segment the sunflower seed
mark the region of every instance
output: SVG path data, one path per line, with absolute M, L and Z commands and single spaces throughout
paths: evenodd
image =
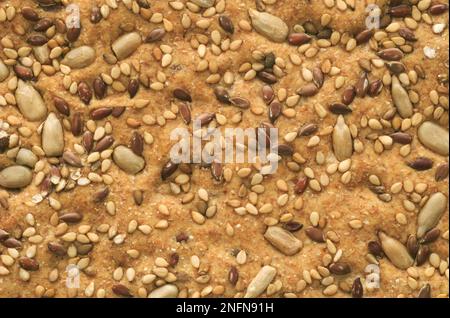
M 400 116 L 404 118 L 410 118 L 413 114 L 413 107 L 408 94 L 402 86 L 400 82 L 396 76 L 392 76 L 391 93 L 393 101 L 395 105 Z
M 68 103 L 62 98 L 55 96 L 53 99 L 55 107 L 60 113 L 66 116 L 70 116 L 70 109 Z
M 229 17 L 222 15 L 220 16 L 219 17 L 219 24 L 226 33 L 233 34 L 234 32 L 234 26 L 232 21 Z
M 436 226 L 444 213 L 445 213 L 447 205 L 447 198 L 441 191 L 436 193 L 432 194 L 428 200 L 420 211 L 418 217 L 417 237 L 422 238 L 428 231 Z
M 32 173 L 30 169 L 23 166 L 18 165 L 14 165 L 6 168 L 0 171 L 0 186 L 5 188 L 12 189 L 22 188 L 27 186 L 31 183 L 32 179 Z
M 259 12 L 253 9 L 249 9 L 249 13 L 253 26 L 257 32 L 269 39 L 275 42 L 283 42 L 287 38 L 289 29 L 285 22 L 279 18 L 275 16 L 265 12 Z
M 137 32 L 132 32 L 123 35 L 114 41 L 111 46 L 114 53 L 118 60 L 122 60 L 128 57 L 136 51 L 136 50 L 141 44 L 142 40 L 140 36 Z
M 413 161 L 408 163 L 408 167 L 409 166 L 414 169 L 420 171 L 428 170 L 432 168 L 433 164 L 433 162 L 431 159 L 424 157 L 418 157 Z
M 57 117 L 54 113 L 50 113 L 44 123 L 42 131 L 42 147 L 47 157 L 53 157 L 62 156 L 64 149 L 64 136 L 63 129 L 61 123 Z
M 385 254 L 389 259 L 393 265 L 400 269 L 406 269 L 413 265 L 414 261 L 409 254 L 407 249 L 402 243 L 395 239 L 385 234 L 384 232 L 380 231 L 378 234 L 379 239 L 380 239 L 383 250 Z
M 351 135 L 349 127 L 346 124 L 343 116 L 340 114 L 334 127 L 332 136 L 333 144 L 333 150 L 336 157 L 340 162 L 351 157 L 353 152 L 353 144 Z
M 419 128 L 417 132 L 420 142 L 427 148 L 441 155 L 445 156 L 449 156 L 449 138 L 448 131 L 442 127 L 437 124 L 430 121 L 425 121 Z
M 37 90 L 31 85 L 21 80 L 19 80 L 17 88 L 15 94 L 16 101 L 19 108 L 23 116 L 27 119 L 31 121 L 39 121 L 43 119 L 47 114 L 47 108 L 45 104 L 43 99 Z
M 177 286 L 176 286 L 172 284 L 167 284 L 155 289 L 149 294 L 148 298 L 175 298 L 177 297 L 179 292 Z
M 267 265 L 263 267 L 258 273 L 252 280 L 248 286 L 244 298 L 255 298 L 262 294 L 265 291 L 276 275 L 277 271 L 274 267 Z
M 117 166 L 126 172 L 130 174 L 136 174 L 140 172 L 145 166 L 145 162 L 143 158 L 137 155 L 131 150 L 123 145 L 118 145 L 114 150 L 113 155 L 113 159 Z
M 297 239 L 294 235 L 280 227 L 275 226 L 271 226 L 267 228 L 267 229 L 264 235 L 265 239 L 269 241 L 274 247 L 284 254 L 290 256 L 295 254 L 299 252 L 303 245 L 301 241 Z
M 88 84 L 86 82 L 82 81 L 78 84 L 77 92 L 78 90 L 78 95 L 82 102 L 87 105 L 89 104 L 92 98 L 92 91 Z
M 80 69 L 86 67 L 90 65 L 95 61 L 96 57 L 96 52 L 92 47 L 88 46 L 80 46 L 69 51 L 64 57 L 61 62 L 63 64 L 68 66 L 73 69 Z

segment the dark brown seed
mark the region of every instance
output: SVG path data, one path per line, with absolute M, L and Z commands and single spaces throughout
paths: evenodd
M 294 152 L 294 148 L 293 150 L 292 146 L 285 144 L 279 144 L 277 148 L 277 151 L 279 155 L 284 156 L 292 156 Z
M 26 39 L 27 43 L 33 46 L 41 46 L 47 43 L 48 41 L 47 37 L 43 35 L 39 34 L 33 34 L 35 35 L 31 35 Z
M 80 244 L 77 242 L 75 242 L 76 250 L 77 248 L 77 253 L 80 255 L 87 255 L 93 248 L 93 244 Z
M 364 30 L 362 31 L 356 35 L 355 39 L 356 39 L 358 45 L 365 43 L 369 41 L 373 34 L 373 30 Z
M 108 195 L 109 195 L 110 191 L 108 187 L 105 187 L 94 193 L 93 200 L 95 203 L 99 203 L 104 202 Z
M 329 106 L 329 110 L 334 114 L 340 114 L 344 115 L 352 112 L 352 109 L 348 106 L 344 104 L 338 103 L 334 103 Z
M 418 252 L 419 248 L 419 244 L 415 235 L 410 235 L 407 240 L 406 245 L 408 252 L 411 256 L 411 257 L 415 258 Z
M 143 202 L 143 191 L 141 190 L 134 190 L 133 193 L 133 198 L 136 205 L 140 206 Z
M 78 95 L 82 102 L 87 105 L 89 104 L 92 98 L 92 91 L 88 84 L 86 82 L 82 81 L 78 84 Z
M 147 9 L 151 8 L 150 7 L 150 2 L 149 4 L 148 0 L 137 0 L 138 5 L 142 8 Z
M 342 103 L 348 105 L 352 103 L 356 95 L 356 90 L 354 86 L 348 86 L 344 91 L 342 95 Z
M 93 133 L 89 131 L 86 131 L 83 135 L 82 140 L 82 144 L 85 149 L 87 153 L 90 153 L 93 148 L 94 141 L 93 138 Z
M 82 220 L 82 216 L 80 213 L 74 212 L 68 212 L 70 213 L 66 213 L 60 216 L 59 217 L 60 220 L 66 223 L 77 223 L 81 221 Z
M 235 106 L 244 109 L 246 109 L 250 107 L 250 103 L 247 99 L 240 97 L 233 97 L 229 98 L 230 103 Z
M 112 112 L 112 108 L 108 107 L 101 107 L 91 111 L 90 114 L 91 119 L 96 120 L 101 120 L 109 116 Z
M 71 166 L 76 167 L 82 167 L 82 163 L 80 158 L 72 152 L 69 150 L 68 150 L 64 152 L 62 157 L 63 161 Z
M 427 232 L 421 240 L 421 243 L 424 244 L 428 244 L 434 242 L 440 237 L 441 231 L 437 228 L 433 228 Z
M 19 259 L 19 263 L 20 267 L 28 271 L 35 271 L 39 270 L 39 263 L 35 260 L 31 258 L 25 257 L 21 257 L 23 258 Z
M 202 113 L 195 119 L 200 121 L 201 126 L 208 125 L 215 117 L 215 113 Z
M 301 96 L 306 97 L 308 97 L 313 96 L 317 94 L 319 90 L 315 84 L 313 83 L 309 83 L 298 89 L 296 93 Z
M 424 79 L 426 78 L 426 74 L 422 66 L 418 64 L 417 63 L 414 67 L 415 72 L 416 71 L 419 78 Z
M 179 243 L 183 242 L 187 242 L 189 238 L 189 236 L 185 233 L 181 233 L 176 236 L 176 241 Z
M 352 285 L 351 294 L 352 294 L 352 298 L 363 298 L 364 291 L 363 286 L 359 277 L 357 277 L 354 281 Z
M 370 241 L 368 244 L 368 249 L 371 254 L 377 257 L 383 257 L 383 251 L 381 246 L 379 242 L 377 241 Z
M 263 99 L 266 104 L 270 104 L 273 100 L 275 95 L 274 92 L 273 88 L 269 85 L 264 85 L 262 88 L 262 95 Z
M 165 30 L 162 28 L 157 28 L 153 30 L 152 30 L 145 39 L 145 42 L 148 43 L 152 43 L 156 42 L 160 40 L 164 37 L 165 33 Z
M 381 195 L 386 193 L 385 188 L 384 186 L 378 186 L 370 185 L 369 188 L 372 192 L 378 195 Z
M 71 128 L 72 134 L 75 136 L 80 136 L 83 130 L 83 125 L 82 114 L 80 113 L 75 113 L 72 117 L 71 124 Z
M 101 12 L 99 8 L 100 7 L 95 6 L 91 9 L 90 18 L 91 23 L 96 24 L 101 21 L 102 17 Z
M 448 4 L 438 3 L 440 4 L 435 4 L 430 7 L 429 11 L 431 15 L 439 15 L 444 13 L 448 11 Z
M 97 99 L 102 99 L 105 97 L 107 89 L 107 85 L 106 84 L 100 76 L 99 76 L 94 79 L 93 86 L 94 93 Z
M 298 136 L 309 136 L 311 135 L 318 130 L 318 126 L 315 124 L 311 123 L 305 125 L 299 129 Z
M 119 296 L 128 297 L 132 297 L 132 295 L 130 292 L 129 288 L 122 284 L 114 284 L 112 288 L 113 293 Z
M 405 40 L 410 41 L 412 42 L 417 41 L 417 37 L 416 39 L 414 32 L 407 28 L 400 28 L 398 32 L 400 36 L 404 38 Z
M 276 58 L 274 53 L 270 52 L 271 53 L 266 54 L 264 58 L 264 64 L 265 68 L 269 70 L 272 69 L 275 64 L 275 62 Z M 269 72 L 268 72 L 269 74 L 271 73 Z
M 219 24 L 224 31 L 230 34 L 233 34 L 234 32 L 234 26 L 232 20 L 228 17 L 224 15 L 220 15 L 222 16 L 219 16 Z
M 175 253 L 171 253 L 169 257 L 169 262 L 168 262 L 170 267 L 174 267 L 178 264 L 179 260 L 179 254 L 174 252 Z
M 49 242 L 47 245 L 49 251 L 53 254 L 59 256 L 65 256 L 67 252 L 66 253 L 66 249 L 62 244 L 55 242 Z
M 192 98 L 188 91 L 182 88 L 177 88 L 173 91 L 173 95 L 174 97 L 183 101 L 192 102 Z
M 301 230 L 303 226 L 304 225 L 300 223 L 295 221 L 289 221 L 291 222 L 284 223 L 283 226 L 284 229 L 291 232 L 295 232 Z
M 324 80 L 324 75 L 320 68 L 318 67 L 314 67 L 312 72 L 313 74 L 313 81 L 315 85 L 319 88 L 320 88 L 323 86 Z
M 165 180 L 171 176 L 177 169 L 179 165 L 172 162 L 173 161 L 168 161 L 163 167 L 161 171 L 161 176 L 162 180 Z
M 211 171 L 212 175 L 216 181 L 222 181 L 223 175 L 223 168 L 222 163 L 216 160 L 214 160 L 211 165 Z
M 3 246 L 7 247 L 8 248 L 22 248 L 22 243 L 18 240 L 15 238 L 12 237 L 8 238 L 2 242 Z
M 306 189 L 308 185 L 309 181 L 310 180 L 306 177 L 300 177 L 297 181 L 294 188 L 294 192 L 297 194 L 303 194 Z
M 9 147 L 9 138 L 10 140 L 9 136 L 5 136 L 0 138 L 0 153 L 4 153 Z
M 137 155 L 141 157 L 144 149 L 144 140 L 142 136 L 136 131 L 134 131 L 131 139 L 130 146 L 131 150 Z
M 383 84 L 381 80 L 377 79 L 379 80 L 372 81 L 369 85 L 367 94 L 372 97 L 378 96 L 381 92 L 383 88 Z
M 269 116 L 269 121 L 270 119 L 271 123 L 275 123 L 275 122 L 279 117 L 281 115 L 282 107 L 281 103 L 280 103 L 277 101 L 273 101 L 269 106 L 268 114 Z
M 394 142 L 401 144 L 409 144 L 412 142 L 412 138 L 409 134 L 401 132 L 397 132 L 390 134 L 390 136 Z
M 321 229 L 313 227 L 308 227 L 305 231 L 306 235 L 313 241 L 319 243 L 324 243 L 325 241 L 325 239 L 323 231 Z
M 223 103 L 228 104 L 230 104 L 230 97 L 226 89 L 220 86 L 219 86 L 214 89 L 214 93 L 217 99 L 218 100 Z
M 410 5 L 403 4 L 405 5 L 400 5 L 392 7 L 389 9 L 389 13 L 392 17 L 403 18 L 411 15 L 412 9 Z
M 113 107 L 113 109 L 111 115 L 116 118 L 120 117 L 124 112 L 126 108 L 122 106 L 120 107 Z
M 311 38 L 308 34 L 302 33 L 293 33 L 289 35 L 288 40 L 289 44 L 299 46 L 309 42 L 311 39 Z
M 132 98 L 137 94 L 139 87 L 139 81 L 136 79 L 131 79 L 129 82 L 128 87 L 128 91 L 130 98 Z
M 105 150 L 112 146 L 114 142 L 114 140 L 113 136 L 109 135 L 107 135 L 100 140 L 98 141 L 93 150 L 96 152 L 100 152 Z
M 75 42 L 79 37 L 81 33 L 81 27 L 74 27 L 72 28 L 68 28 L 66 33 L 66 37 L 69 42 Z
M 441 163 L 437 168 L 435 174 L 435 180 L 439 182 L 445 180 L 449 175 L 449 163 Z
M 54 104 L 56 109 L 62 114 L 66 116 L 70 116 L 70 109 L 68 103 L 63 99 L 59 97 L 55 96 L 54 99 Z
M 257 75 L 260 80 L 268 84 L 274 84 L 277 82 L 277 78 L 272 74 L 268 72 L 264 71 L 261 71 L 260 73 L 259 71 Z
M 402 59 L 404 54 L 403 53 L 402 51 L 396 48 L 390 48 L 382 50 L 376 53 L 381 58 L 388 61 L 398 61 Z
M 330 264 L 329 268 L 330 272 L 336 275 L 346 275 L 350 273 L 351 273 L 351 269 L 350 265 L 346 263 L 337 262 L 335 263 Z
M 15 73 L 16 73 L 17 77 L 25 81 L 33 79 L 34 76 L 32 70 L 26 67 L 19 65 L 16 64 L 13 68 Z
M 235 266 L 231 266 L 228 276 L 229 282 L 234 286 L 236 285 L 239 279 L 239 274 L 238 270 Z
M 355 91 L 357 96 L 361 98 L 365 97 L 366 94 L 368 90 L 369 84 L 369 83 L 366 72 L 362 72 L 360 75 L 358 80 L 356 84 L 355 85 Z
M 319 39 L 330 39 L 332 32 L 333 32 L 332 29 L 328 28 L 324 28 L 317 33 L 316 37 Z
M 403 63 L 393 61 L 395 62 L 387 63 L 387 66 L 391 72 L 397 75 L 405 72 L 406 70 L 406 68 Z
M 48 18 L 43 18 L 38 21 L 37 22 L 34 27 L 34 30 L 38 32 L 42 32 L 45 31 L 53 25 L 53 21 Z
M 9 233 L 6 231 L 2 229 L 0 229 L 0 242 L 2 242 L 9 238 Z
M 419 290 L 418 298 L 431 298 L 431 287 L 428 283 L 422 287 L 420 291 Z
M 418 157 L 413 161 L 408 163 L 408 167 L 409 166 L 414 169 L 419 171 L 423 171 L 431 169 L 433 165 L 433 161 L 431 159 L 424 157 Z
M 430 247 L 429 249 L 428 245 L 421 245 L 417 253 L 416 262 L 417 266 L 421 266 L 422 265 L 427 261 L 429 256 L 431 252 Z
M 181 103 L 179 106 L 179 108 L 180 114 L 183 120 L 186 124 L 189 124 L 191 121 L 191 111 L 189 107 L 186 103 Z
M 33 9 L 30 7 L 23 7 L 21 10 L 22 15 L 26 20 L 33 21 L 37 21 L 39 20 L 39 16 L 37 12 Z

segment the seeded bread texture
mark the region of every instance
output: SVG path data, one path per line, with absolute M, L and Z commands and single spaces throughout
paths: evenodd
M 44 5 L 55 1 L 6 0 L 0 3 L 0 58 L 9 70 L 5 80 L 0 72 L 0 138 L 9 140 L 0 146 L 0 171 L 18 164 L 17 151 L 23 148 L 32 150 L 40 161 L 32 163 L 33 182 L 19 190 L 6 188 L 9 175 L 0 189 L 0 297 L 245 297 L 394 297 L 428 296 L 427 283 L 432 297 L 448 297 L 448 154 L 419 141 L 418 126 L 429 120 L 448 132 L 448 26 L 441 32 L 433 31 L 436 25 L 448 22 L 448 1 L 377 1 L 394 32 L 375 31 L 369 42 L 351 45 L 365 29 L 366 5 L 375 1 L 320 1 L 262 0 L 170 1 L 62 0 L 49 8 Z M 161 171 L 169 159 L 171 130 L 186 126 L 182 109 L 188 105 L 191 118 L 207 113 L 217 114 L 210 125 L 247 128 L 270 122 L 268 109 L 261 92 L 263 85 L 270 85 L 283 110 L 273 123 L 279 130 L 280 141 L 294 154 L 283 155 L 276 173 L 254 183 L 257 168 L 250 164 L 223 164 L 219 182 L 214 178 L 209 167 L 185 164 L 161 179 Z M 438 220 L 430 226 L 441 231 L 426 247 L 432 252 L 421 265 L 410 263 L 408 238 L 418 232 L 418 215 L 428 198 L 438 191 L 444 195 L 445 213 L 427 212 Z M 381 50 L 399 46 L 406 71 L 397 75 L 406 91 L 419 97 L 413 104 L 413 117 L 404 118 L 396 113 L 390 85 L 393 74 L 387 66 L 390 52 L 383 63 Z M 31 119 L 14 104 L 18 78 L 41 93 L 48 111 L 44 118 Z M 261 10 L 280 18 L 289 29 L 287 39 L 275 41 L 251 28 L 249 9 Z M 53 112 L 62 124 L 65 156 L 62 161 L 59 146 L 52 159 L 45 154 L 41 123 Z M 114 139 L 100 159 L 88 163 L 88 154 L 75 149 L 86 149 L 85 131 L 100 134 L 103 127 Z M 342 109 L 342 95 L 351 84 L 367 93 L 360 79 L 366 61 L 368 84 L 379 80 L 383 87 L 371 96 L 357 97 Z M 84 68 L 58 66 L 68 49 L 89 45 L 96 55 Z M 55 55 L 51 64 L 39 64 L 27 39 L 33 34 L 44 34 Z M 116 63 L 111 46 L 119 37 L 135 31 L 143 39 L 130 54 L 117 54 L 122 59 Z M 67 17 L 64 7 L 73 2 L 80 7 L 81 31 L 65 31 L 56 20 Z M 352 150 L 334 149 L 333 129 L 342 117 L 351 134 Z M 242 109 L 217 100 L 214 91 L 223 86 L 230 96 L 244 98 L 251 107 Z M 78 264 L 81 268 L 79 289 L 66 287 L 67 265 Z M 132 165 L 114 163 L 112 151 L 122 144 L 130 149 Z M 367 265 L 379 265 L 380 288 L 367 288 Z M 111 80 L 104 98 L 95 97 L 94 82 L 103 73 Z M 126 107 L 119 117 L 109 116 L 91 121 L 93 109 L 109 114 L 111 107 Z M 219 16 L 226 16 L 233 22 L 234 34 L 226 33 L 219 23 Z M 32 30 L 44 18 L 49 18 L 60 29 Z M 42 202 L 34 203 L 36 196 L 47 189 L 51 175 L 57 182 Z M 306 125 L 317 127 L 310 135 L 287 137 Z M 301 46 L 289 43 L 294 32 L 311 39 Z M 155 29 L 166 29 L 161 39 L 147 43 L 146 38 Z M 404 39 L 394 22 L 414 33 L 416 41 Z M 277 58 L 267 75 L 262 74 L 270 52 Z M 401 4 L 413 11 L 405 17 L 393 17 Z M 75 133 L 74 116 L 83 118 L 82 134 Z M 282 227 L 292 234 L 275 232 L 265 236 L 268 226 Z M 69 116 L 56 106 L 58 96 L 68 104 Z M 94 5 L 103 15 L 96 24 L 90 21 Z M 413 142 L 392 142 L 406 137 L 391 137 L 393 133 L 407 133 Z M 139 90 L 132 98 L 128 90 L 133 79 L 138 81 Z M 319 31 L 334 33 L 321 40 L 311 29 L 311 24 Z M 75 186 L 55 191 L 62 179 Z M 26 71 L 14 68 L 17 63 L 34 72 L 30 81 Z M 216 207 L 216 213 L 205 217 L 205 200 L 208 207 Z M 443 13 L 431 12 L 435 5 L 447 5 Z M 324 79 L 322 86 L 318 75 L 308 76 L 317 67 Z M 189 96 L 174 97 L 174 89 L 181 89 Z M 220 42 L 214 44 L 213 31 L 220 32 Z M 214 10 L 191 4 L 212 3 Z M 23 8 L 30 8 L 39 18 L 29 21 L 33 14 Z M 386 250 L 378 255 L 372 246 Z M 362 294 L 358 282 L 364 283 Z

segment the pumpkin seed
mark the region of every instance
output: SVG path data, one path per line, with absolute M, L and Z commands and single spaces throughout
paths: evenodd
M 176 286 L 172 284 L 167 284 L 154 290 L 150 293 L 148 297 L 151 298 L 175 298 L 177 297 L 179 292 L 177 286 Z
M 333 150 L 336 158 L 340 161 L 342 161 L 351 157 L 353 152 L 353 143 L 349 127 L 346 124 L 343 116 L 340 114 L 334 127 L 332 136 L 333 142 Z
M 267 288 L 274 278 L 278 270 L 271 266 L 267 265 L 263 267 L 253 279 L 248 286 L 244 298 L 255 298 L 262 294 Z
M 391 91 L 393 101 L 401 117 L 406 118 L 410 118 L 413 114 L 413 107 L 408 94 L 402 86 L 400 82 L 396 76 L 392 76 Z
M 122 60 L 133 54 L 136 49 L 141 45 L 142 41 L 141 36 L 136 32 L 131 32 L 123 35 L 117 39 L 112 43 L 112 49 L 114 53 L 118 60 Z
M 417 237 L 422 238 L 428 231 L 436 226 L 446 210 L 447 204 L 447 198 L 442 192 L 437 192 L 430 196 L 428 200 L 420 211 L 418 216 L 418 220 Z
M 400 269 L 407 269 L 413 265 L 414 261 L 408 252 L 407 248 L 403 244 L 397 240 L 385 234 L 385 233 L 381 231 L 377 234 L 381 242 L 381 245 L 385 254 L 389 259 L 393 265 Z
M 19 80 L 17 88 L 15 94 L 16 101 L 20 111 L 24 117 L 31 121 L 38 121 L 43 119 L 47 114 L 47 108 L 45 104 L 43 99 L 39 93 L 32 85 L 25 82 L 21 80 Z
M 145 164 L 145 160 L 141 157 L 133 153 L 133 151 L 127 147 L 122 145 L 119 145 L 114 149 L 113 156 L 114 161 L 121 169 L 130 174 L 136 174 L 140 172 L 144 168 Z
M 294 235 L 280 227 L 274 226 L 270 226 L 272 227 L 268 227 L 264 235 L 265 239 L 266 239 L 275 247 L 285 255 L 293 255 L 299 252 L 303 245 L 301 241 L 297 239 Z
M 419 128 L 417 133 L 420 141 L 425 147 L 441 155 L 445 156 L 449 156 L 449 138 L 448 131 L 442 127 L 437 124 L 430 121 L 425 121 Z
M 6 188 L 13 189 L 22 188 L 27 186 L 31 183 L 32 179 L 32 173 L 30 169 L 23 166 L 18 165 L 14 165 L 6 168 L 0 171 L 0 186 Z
M 96 57 L 96 52 L 92 47 L 88 46 L 80 46 L 82 47 L 75 48 L 69 51 L 64 57 L 61 62 L 63 64 L 68 66 L 73 69 L 80 69 L 86 67 L 90 65 L 95 61 Z

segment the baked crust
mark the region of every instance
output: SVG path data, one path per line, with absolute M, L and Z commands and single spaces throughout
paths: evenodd
M 292 34 L 308 21 L 320 29 L 329 29 L 335 32 L 328 45 L 312 34 L 308 46 L 291 45 L 286 41 L 277 43 L 253 30 L 244 30 L 250 23 L 248 9 L 255 8 L 255 1 L 216 1 L 216 14 L 202 18 L 207 12 L 180 0 L 170 5 L 165 1 L 152 1 L 148 10 L 144 1 L 117 1 L 94 1 L 108 15 L 94 25 L 90 20 L 93 1 L 76 0 L 81 16 L 81 32 L 77 40 L 69 44 L 66 33 L 47 31 L 50 46 L 63 48 L 61 56 L 54 59 L 57 67 L 68 47 L 92 46 L 95 50 L 95 61 L 87 67 L 71 70 L 67 76 L 50 65 L 31 66 L 40 70 L 33 84 L 42 95 L 49 112 L 55 112 L 64 127 L 64 147 L 83 160 L 83 167 L 79 169 L 41 155 L 40 121 L 28 121 L 13 103 L 15 74 L 11 63 L 8 77 L 0 82 L 0 105 L 3 95 L 6 105 L 0 107 L 0 123 L 10 144 L 0 156 L 0 170 L 13 165 L 19 148 L 31 149 L 38 155 L 40 168 L 34 167 L 33 182 L 20 190 L 1 189 L 0 228 L 19 240 L 23 246 L 15 252 L 0 244 L 0 297 L 114 297 L 127 295 L 146 297 L 160 285 L 167 283 L 177 285 L 179 297 L 244 297 L 249 284 L 264 264 L 276 268 L 276 276 L 261 297 L 351 297 L 355 278 L 367 279 L 366 267 L 373 262 L 379 263 L 380 288 L 364 289 L 364 297 L 417 297 L 425 285 L 430 284 L 432 297 L 448 297 L 448 208 L 437 225 L 441 233 L 437 240 L 427 245 L 434 254 L 422 265 L 404 269 L 397 268 L 385 257 L 368 256 L 368 242 L 378 240 L 377 233 L 381 231 L 405 244 L 409 235 L 417 232 L 417 215 L 429 195 L 440 191 L 448 198 L 448 158 L 425 147 L 417 138 L 417 129 L 423 121 L 433 120 L 448 131 L 448 27 L 436 35 L 431 28 L 440 23 L 448 24 L 448 12 L 434 16 L 423 1 L 410 1 L 422 20 L 415 25 L 411 17 L 391 19 L 393 23 L 410 26 L 418 41 L 407 41 L 397 32 L 377 31 L 370 41 L 353 47 L 348 41 L 365 29 L 366 1 L 357 1 L 354 9 L 327 8 L 324 1 L 266 1 L 265 10 L 284 21 Z M 186 168 L 186 164 L 165 180 L 161 179 L 161 169 L 167 161 L 171 145 L 170 132 L 176 127 L 186 127 L 179 110 L 183 102 L 173 96 L 173 89 L 182 88 L 190 94 L 192 118 L 207 112 L 223 115 L 228 121 L 223 127 L 257 127 L 268 120 L 268 108 L 261 95 L 264 82 L 257 78 L 249 80 L 245 64 L 257 69 L 261 63 L 257 58 L 272 52 L 276 57 L 276 82 L 272 86 L 283 107 L 283 113 L 274 124 L 279 130 L 280 142 L 289 144 L 296 154 L 282 158 L 276 174 L 263 177 L 263 190 L 252 188 L 251 179 L 258 172 L 249 164 L 224 164 L 224 182 L 214 181 L 210 169 L 191 164 L 188 185 L 176 195 L 170 185 Z M 97 164 L 87 162 L 87 154 L 77 154 L 82 137 L 72 135 L 71 121 L 75 113 L 82 113 L 85 131 L 110 125 L 115 145 L 129 145 L 134 131 L 147 138 L 143 148 L 145 168 L 134 176 L 122 170 L 115 164 L 103 172 Z M 355 142 L 349 172 L 333 172 L 334 157 L 332 131 L 338 117 L 328 109 L 329 104 L 339 103 L 346 87 L 356 84 L 366 61 L 372 69 L 368 73 L 369 83 L 380 80 L 385 84 L 377 96 L 356 97 L 351 105 L 352 112 L 344 116 Z M 44 10 L 34 1 L 7 0 L 0 3 L 1 60 L 8 62 L 21 47 L 32 47 L 25 41 L 33 31 L 37 22 L 25 20 L 21 11 L 30 6 L 41 18 L 64 19 L 67 14 L 63 8 Z M 415 115 L 408 119 L 386 113 L 394 108 L 390 90 L 391 73 L 376 52 L 396 43 L 406 52 L 401 60 L 407 71 L 400 76 L 409 92 L 414 91 L 421 100 L 413 105 Z M 40 175 L 50 176 L 52 163 L 68 182 L 74 178 L 73 172 L 79 170 L 85 179 L 91 171 L 104 178 L 86 185 L 75 185 L 72 190 L 54 191 L 40 203 L 32 203 L 43 188 L 37 181 Z M 106 63 L 113 42 L 123 34 L 136 31 L 144 38 L 155 28 L 167 29 L 162 39 L 153 43 L 143 43 L 127 58 L 112 64 Z M 263 235 L 268 225 L 279 226 L 293 221 L 303 224 L 303 229 L 292 233 L 302 242 L 302 250 L 289 257 L 270 244 Z M 103 99 L 92 98 L 86 106 L 76 93 L 77 82 L 85 81 L 91 88 L 98 75 L 116 73 L 119 65 L 125 65 Z M 311 70 L 320 67 L 326 80 L 315 96 L 303 98 L 289 106 L 298 89 L 309 83 L 303 69 Z M 250 108 L 242 109 L 222 103 L 214 97 L 214 88 L 224 86 L 231 96 L 239 96 L 250 102 Z M 86 240 L 94 246 L 87 255 L 56 256 L 49 251 L 48 242 L 59 242 L 71 253 Z M 216 214 L 199 224 L 191 212 L 202 208 L 200 189 L 206 189 L 210 206 L 217 205 Z M 93 108 L 127 106 L 125 111 L 118 119 L 113 116 L 87 123 Z M 67 264 L 82 265 L 79 290 L 65 288 Z M 273 204 L 272 212 L 240 215 L 233 208 L 246 206 L 255 196 L 258 210 L 265 204 Z M 281 138 L 311 122 L 319 127 L 311 136 L 300 136 L 287 143 Z M 402 145 L 379 137 L 401 130 L 414 137 L 410 145 Z M 376 175 L 392 200 L 384 202 L 369 188 Z M 425 157 L 434 161 L 431 169 L 420 172 L 407 165 L 418 157 Z M 328 269 L 333 259 L 350 266 L 351 272 L 345 275 L 330 274 Z M 314 226 L 324 232 L 329 243 L 313 242 L 306 233 L 306 229 Z M 69 212 L 82 213 L 82 221 L 67 225 L 57 217 Z M 64 99 L 70 107 L 70 116 L 64 116 L 55 107 L 54 96 Z M 227 15 L 235 25 L 231 36 L 219 26 L 218 18 Z M 37 271 L 26 271 L 19 261 L 23 257 L 34 259 L 40 265 Z M 132 99 L 126 91 L 130 79 L 138 79 L 141 86 Z M 310 184 L 302 194 L 295 192 L 297 180 L 306 174 Z M 107 186 L 109 193 L 102 202 L 95 202 L 94 195 Z M 240 274 L 235 287 L 229 280 L 231 267 Z M 221 51 L 220 46 L 227 37 L 236 49 Z M 137 190 L 143 191 L 142 205 L 136 204 L 133 194 Z M 166 266 L 160 258 L 173 261 L 175 253 L 179 258 L 178 264 Z M 219 45 L 214 45 L 211 33 L 215 30 L 221 34 Z M 253 168 L 250 177 L 239 177 L 244 167 Z M 192 18 L 192 26 L 183 28 L 183 15 Z M 23 48 L 16 63 L 28 64 Z M 435 176 L 446 163 L 443 180 L 436 181 Z M 426 57 L 425 46 L 435 51 L 435 58 Z M 151 226 L 151 232 L 145 235 L 146 227 L 136 229 L 136 224 Z M 188 235 L 188 242 L 176 242 L 182 233 Z M 396 183 L 404 185 L 399 193 L 392 193 Z M 202 61 L 209 61 L 205 70 L 197 71 Z M 207 49 L 205 57 L 200 57 L 203 40 Z M 70 242 L 68 233 L 75 233 L 77 243 Z M 287 203 L 279 205 L 282 194 L 287 194 Z M 162 63 L 170 54 L 171 62 L 166 68 Z M 388 12 L 387 4 L 379 3 L 383 12 Z M 8 51 L 8 41 L 3 39 L 10 39 L 14 46 Z M 239 111 L 243 117 L 233 122 Z M 115 215 L 111 215 L 111 205 L 115 205 Z M 326 28 L 320 25 L 330 18 Z M 331 43 L 338 35 L 341 41 Z M 3 12 L 9 17 L 1 21 Z M 32 52 L 28 57 L 35 62 Z

